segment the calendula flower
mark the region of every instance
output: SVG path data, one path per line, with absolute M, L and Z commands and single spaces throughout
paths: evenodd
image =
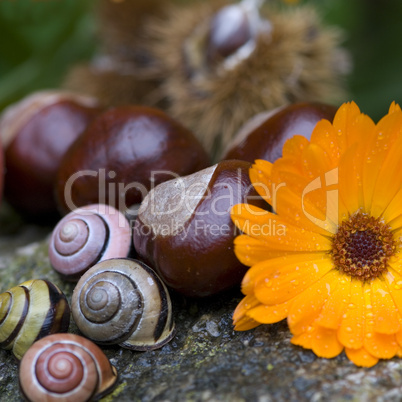
M 235 252 L 240 261 L 250 267 L 242 282 L 242 292 L 246 295 L 234 312 L 235 330 L 247 330 L 262 324 L 274 323 L 286 318 L 293 336 L 292 343 L 311 350 L 320 357 L 333 358 L 345 350 L 347 357 L 357 365 L 369 367 L 384 359 L 402 355 L 402 141 L 402 113 L 400 107 L 393 102 L 387 115 L 376 124 L 353 103 L 341 105 L 332 123 L 323 119 L 316 125 L 310 140 L 296 135 L 284 144 L 283 157 L 272 164 L 258 159 L 249 172 L 255 189 L 273 206 L 274 214 L 246 204 L 235 205 L 232 210 L 232 219 L 244 233 L 235 239 Z

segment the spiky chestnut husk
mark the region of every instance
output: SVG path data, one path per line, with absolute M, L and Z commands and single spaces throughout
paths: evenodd
M 152 21 L 147 28 L 154 40 L 152 50 L 154 57 L 160 61 L 164 69 L 162 89 L 164 95 L 169 102 L 169 112 L 196 133 L 208 150 L 218 149 L 225 145 L 244 122 L 257 113 L 296 101 L 328 101 L 335 102 L 344 95 L 342 77 L 346 73 L 348 65 L 346 53 L 339 47 L 341 39 L 339 29 L 323 27 L 316 12 L 311 7 L 273 8 L 263 8 L 260 17 L 270 21 L 272 29 L 270 33 L 257 35 L 254 52 L 231 69 L 224 69 L 222 63 L 208 63 L 207 57 L 208 29 L 215 13 L 226 3 L 210 1 L 188 7 L 171 6 L 167 18 Z M 193 61 L 197 59 L 201 61 L 195 69 Z M 188 48 L 193 48 L 190 56 Z
M 108 106 L 112 106 L 133 103 L 148 105 L 152 106 L 159 105 L 158 100 L 154 96 L 155 89 L 159 83 L 158 76 L 153 60 L 149 52 L 143 26 L 151 16 L 160 15 L 168 0 L 126 0 L 122 1 L 100 0 L 95 9 L 97 21 L 97 28 L 100 45 L 100 51 L 90 63 L 76 65 L 70 70 L 63 84 L 65 88 L 86 93 L 95 96 Z
M 162 107 L 164 103 L 162 101 L 157 88 L 159 87 L 159 80 L 151 69 L 147 71 L 142 71 L 132 62 L 123 62 L 119 61 L 114 58 L 108 58 L 106 64 L 94 62 L 88 65 L 82 64 L 74 66 L 70 71 L 63 84 L 64 88 L 75 91 L 79 90 L 100 100 L 102 104 L 109 107 L 130 104 L 138 104 L 150 106 Z
M 97 10 L 97 16 L 99 29 L 99 34 L 103 47 L 104 52 L 116 56 L 122 60 L 133 60 L 145 64 L 147 60 L 144 56 L 146 49 L 143 42 L 144 36 L 143 30 L 146 19 L 156 15 L 161 15 L 163 8 L 172 0 L 126 0 L 122 1 L 104 0 L 100 0 Z

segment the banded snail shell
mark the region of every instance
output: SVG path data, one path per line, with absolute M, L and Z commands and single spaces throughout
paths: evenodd
M 75 402 L 86 401 L 99 398 L 109 392 L 116 382 L 117 378 L 117 372 L 101 349 L 92 342 L 80 336 L 71 334 L 55 334 L 46 337 L 34 343 L 26 353 L 21 361 L 19 373 L 20 388 L 26 399 L 33 402 L 52 401 Z
M 51 266 L 67 280 L 77 281 L 84 272 L 96 263 L 106 259 L 127 257 L 131 250 L 131 229 L 128 221 L 122 213 L 110 206 L 99 204 L 93 204 L 78 209 L 65 216 L 57 225 L 53 231 L 49 246 L 49 257 Z
M 30 280 L 8 290 L 0 295 L 0 347 L 4 349 L 11 349 L 17 359 L 21 359 L 24 354 L 35 341 L 48 335 L 58 332 L 65 332 L 68 330 L 70 318 L 70 309 L 65 296 L 57 286 L 46 280 Z
M 72 299 L 72 311 L 73 317 L 80 331 L 87 337 L 100 344 L 118 344 L 123 347 L 135 350 L 150 350 L 158 348 L 170 341 L 174 335 L 174 326 L 171 301 L 167 288 L 153 270 L 143 263 L 139 261 L 128 259 L 114 259 L 101 262 L 90 269 L 81 277 L 74 291 Z

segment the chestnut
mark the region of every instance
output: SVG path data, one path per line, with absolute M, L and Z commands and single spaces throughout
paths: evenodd
M 203 297 L 212 295 L 239 284 L 247 269 L 235 256 L 233 242 L 239 232 L 231 221 L 230 208 L 236 204 L 245 202 L 265 208 L 269 206 L 257 194 L 251 184 L 248 173 L 251 163 L 243 161 L 232 160 L 222 162 L 188 176 L 171 180 L 157 186 L 149 193 L 142 203 L 134 226 L 133 241 L 138 256 L 154 269 L 168 286 L 186 296 L 195 297 Z
M 300 102 L 275 109 L 271 111 L 258 114 L 244 124 L 235 136 L 224 153 L 223 160 L 232 159 L 240 159 L 253 162 L 257 159 L 263 159 L 273 162 L 282 156 L 282 148 L 287 139 L 297 134 L 302 135 L 309 139 L 314 128 L 317 122 L 322 119 L 326 119 L 332 121 L 336 112 L 337 108 L 334 106 L 322 103 L 312 102 Z
M 160 110 L 143 106 L 127 105 L 112 108 L 97 116 L 84 132 L 72 145 L 62 160 L 58 174 L 56 189 L 57 197 L 61 210 L 68 211 L 77 207 L 95 203 L 108 204 L 124 212 L 128 207 L 140 203 L 152 186 L 175 177 L 189 174 L 209 166 L 209 158 L 201 145 L 191 132 Z
M 78 137 L 88 124 L 100 111 L 97 100 L 93 98 L 65 91 L 43 91 L 35 93 L 8 107 L 0 117 L 0 133 L 5 152 L 5 195 L 10 204 L 23 215 L 35 220 L 52 219 L 57 213 L 57 206 L 53 194 L 56 175 L 61 158 L 73 141 Z

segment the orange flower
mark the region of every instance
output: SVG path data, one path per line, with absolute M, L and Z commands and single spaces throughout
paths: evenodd
M 272 164 L 258 159 L 249 172 L 255 189 L 273 206 L 274 214 L 246 204 L 235 205 L 232 210 L 232 220 L 245 233 L 235 239 L 235 252 L 241 262 L 251 267 L 242 281 L 242 292 L 246 295 L 234 312 L 235 329 L 241 331 L 263 324 L 275 323 L 285 318 L 293 335 L 292 343 L 310 349 L 319 356 L 328 358 L 335 357 L 343 351 L 356 365 L 370 367 L 377 363 L 379 359 L 389 359 L 396 355 L 402 356 L 402 173 L 402 110 L 393 102 L 388 113 L 377 125 L 352 102 L 341 106 L 332 123 L 323 119 L 317 124 L 309 141 L 297 135 L 284 144 L 283 157 Z

